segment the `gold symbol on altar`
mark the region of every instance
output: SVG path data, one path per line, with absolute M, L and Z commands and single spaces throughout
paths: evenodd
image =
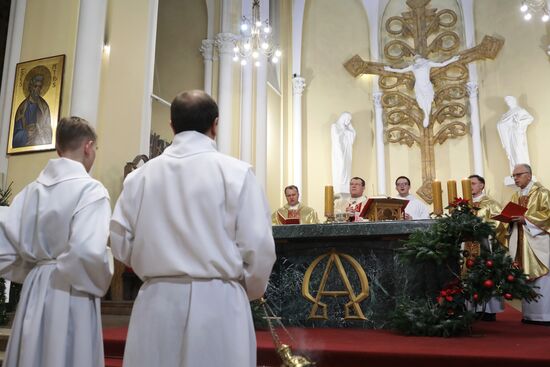
M 407 0 L 408 10 L 398 15 L 388 18 L 385 24 L 385 29 L 391 40 L 385 44 L 383 57 L 390 63 L 365 61 L 357 54 L 344 64 L 347 71 L 355 77 L 364 74 L 379 75 L 378 84 L 382 94 L 380 101 L 384 109 L 385 134 L 386 140 L 390 143 L 404 144 L 410 147 L 416 144 L 420 147 L 422 167 L 422 185 L 417 192 L 426 202 L 432 203 L 431 185 L 435 177 L 435 145 L 468 134 L 469 124 L 463 121 L 467 116 L 468 106 L 466 102 L 466 95 L 477 95 L 477 85 L 467 84 L 469 77 L 468 64 L 478 60 L 494 59 L 504 44 L 503 40 L 488 36 L 484 37 L 481 43 L 474 47 L 459 52 L 460 37 L 456 27 L 458 17 L 456 13 L 448 8 L 440 10 L 428 7 L 431 0 Z
M 320 256 L 313 260 L 305 273 L 302 285 L 302 295 L 308 300 L 314 304 L 310 312 L 309 319 L 328 319 L 326 303 L 321 302 L 321 298 L 325 296 L 340 297 L 349 297 L 349 302 L 345 304 L 344 309 L 345 315 L 344 319 L 349 320 L 366 320 L 360 306 L 360 302 L 367 298 L 369 293 L 369 286 L 366 274 L 359 262 L 349 255 L 333 251 Z M 321 280 L 319 288 L 315 297 L 312 296 L 309 289 L 311 280 L 312 273 L 321 261 L 328 256 L 329 257 Z M 345 290 L 325 290 L 330 273 L 335 264 L 339 275 L 344 284 Z M 356 296 L 341 259 L 343 259 L 348 262 L 359 278 L 361 290 Z M 322 310 L 322 314 L 317 313 L 320 306 Z M 353 313 L 349 311 L 353 308 Z

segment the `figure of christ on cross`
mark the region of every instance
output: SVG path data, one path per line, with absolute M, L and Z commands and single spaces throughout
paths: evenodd
M 435 62 L 424 58 L 420 55 L 416 55 L 412 64 L 404 68 L 399 69 L 386 66 L 385 65 L 384 70 L 397 73 L 403 73 L 412 72 L 415 78 L 414 89 L 416 100 L 420 108 L 424 112 L 423 127 L 426 128 L 429 126 L 431 110 L 434 97 L 434 90 L 433 85 L 430 79 L 430 70 L 434 67 L 443 67 L 459 60 L 459 56 L 454 56 L 443 62 Z

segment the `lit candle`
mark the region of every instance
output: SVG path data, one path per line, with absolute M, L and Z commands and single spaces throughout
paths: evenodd
M 454 180 L 450 180 L 447 182 L 448 202 L 449 206 L 451 204 L 456 200 L 457 196 L 457 188 L 456 181 Z
M 468 200 L 469 204 L 472 205 L 472 193 L 471 180 L 467 178 L 463 179 L 461 180 L 462 188 L 463 199 Z
M 333 186 L 325 186 L 325 216 L 328 217 L 333 217 L 334 215 L 334 193 Z
M 443 214 L 442 193 L 441 182 L 437 180 L 433 180 L 432 185 L 432 189 L 433 209 L 433 213 L 438 216 L 440 216 Z

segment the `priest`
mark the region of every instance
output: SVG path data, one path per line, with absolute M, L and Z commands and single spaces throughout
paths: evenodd
M 272 215 L 272 222 L 274 225 L 289 224 L 315 224 L 319 223 L 317 212 L 313 208 L 303 205 L 299 200 L 299 191 L 298 187 L 294 185 L 290 185 L 285 188 L 284 191 L 287 202 L 284 206 L 275 211 Z
M 348 199 L 346 211 L 350 217 L 350 221 L 359 221 L 361 220 L 359 216 L 365 205 L 367 201 L 367 197 L 364 195 L 365 187 L 366 183 L 364 179 L 360 177 L 353 177 L 350 181 L 350 198 Z
M 486 222 L 491 223 L 495 226 L 496 234 L 496 240 L 504 246 L 506 239 L 506 228 L 502 223 L 491 218 L 501 213 L 502 209 L 501 205 L 495 200 L 490 197 L 484 192 L 485 184 L 485 180 L 482 176 L 474 174 L 469 176 L 471 182 L 473 207 L 476 208 L 476 215 L 481 218 Z M 496 321 L 496 314 L 504 311 L 504 302 L 502 297 L 492 297 L 485 305 L 480 307 L 477 311 L 484 313 L 480 318 L 484 321 Z M 465 245 L 471 256 L 480 254 L 479 243 L 469 242 Z
M 523 270 L 534 283 L 542 297 L 535 302 L 528 303 L 523 301 L 522 307 L 524 323 L 550 326 L 550 278 L 549 274 L 550 262 L 550 191 L 543 187 L 540 183 L 532 181 L 532 168 L 526 164 L 519 164 L 514 167 L 512 177 L 518 190 L 512 197 L 511 201 L 528 209 L 523 216 L 513 217 L 511 228 L 511 235 L 509 239 L 509 250 L 511 255 Z

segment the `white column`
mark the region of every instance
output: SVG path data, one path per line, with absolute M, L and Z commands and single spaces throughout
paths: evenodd
M 252 134 L 253 130 L 252 125 L 252 99 L 253 81 L 252 64 L 250 63 L 242 67 L 241 80 L 241 115 L 240 138 L 240 159 L 252 164 Z
M 264 56 L 260 56 L 261 65 L 256 68 L 256 145 L 255 172 L 259 182 L 264 189 L 266 189 L 267 173 L 267 58 Z
M 11 3 L 5 55 L 2 74 L 2 82 L 0 92 L 0 106 L 2 106 L 2 111 L 0 115 L 0 174 L 7 174 L 8 160 L 6 155 L 11 114 L 11 107 L 16 65 L 20 60 L 21 47 L 22 41 L 26 7 L 26 0 L 18 0 Z
M 386 195 L 385 161 L 384 144 L 384 135 L 383 112 L 382 101 L 381 101 L 383 93 L 381 92 L 374 92 L 373 96 L 375 108 L 375 130 L 376 146 L 377 168 L 377 183 L 378 195 Z
M 212 85 L 213 57 L 214 41 L 210 39 L 202 40 L 202 44 L 200 50 L 202 54 L 204 61 L 204 65 L 205 69 L 204 74 L 204 91 L 210 95 L 211 95 L 212 91 Z
M 477 83 L 469 82 L 468 81 L 467 86 L 469 98 L 469 102 L 471 115 L 471 129 L 473 150 L 474 166 L 474 173 L 478 175 L 482 176 L 484 175 L 483 164 L 483 158 L 481 138 L 480 129 L 480 121 L 478 99 L 478 87 Z
M 293 90 L 293 123 L 292 127 L 293 135 L 293 150 L 292 148 L 293 156 L 292 158 L 293 162 L 293 184 L 297 186 L 301 191 L 302 187 L 302 114 L 302 95 L 306 85 L 305 79 L 296 75 L 292 80 Z
M 232 87 L 233 78 L 232 71 L 233 63 L 232 59 L 235 36 L 231 33 L 219 33 L 216 38 L 216 45 L 218 49 L 219 57 L 219 93 L 218 97 L 219 115 L 219 123 L 217 141 L 219 151 L 225 154 L 231 154 L 232 150 L 232 134 L 233 130 L 232 117 Z
M 107 0 L 81 0 L 79 14 L 78 30 L 76 44 L 70 114 L 82 117 L 86 119 L 93 125 L 97 125 L 102 53 L 104 41 L 104 34 L 107 4 Z

